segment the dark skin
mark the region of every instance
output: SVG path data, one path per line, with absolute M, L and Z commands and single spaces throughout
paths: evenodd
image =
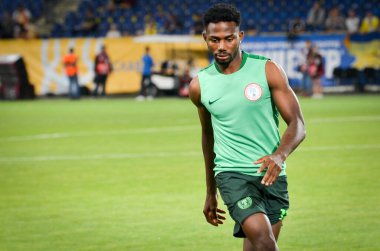
M 262 157 L 257 160 L 251 160 L 256 164 L 261 164 L 258 173 L 265 172 L 262 181 L 263 186 L 271 186 L 277 179 L 281 171 L 281 167 L 285 160 L 294 149 L 301 143 L 305 136 L 305 129 L 303 116 L 296 96 L 289 85 L 284 70 L 278 65 L 271 61 L 267 61 L 265 69 L 268 83 L 273 100 L 287 126 L 287 128 L 283 135 L 279 146 L 276 151 L 271 154 Z M 201 102 L 201 94 L 198 77 L 195 77 L 190 84 L 189 91 L 190 98 L 197 108 L 202 128 L 202 146 L 205 164 L 206 176 L 206 197 L 203 212 L 208 223 L 217 226 L 223 223 L 225 212 L 218 208 L 217 195 L 217 191 L 213 171 L 215 154 L 213 151 L 214 140 L 211 119 L 211 115 Z M 238 71 L 242 62 L 242 53 L 240 48 L 240 44 L 244 37 L 244 33 L 238 27 L 235 22 L 220 22 L 216 23 L 211 23 L 206 27 L 206 31 L 203 36 L 209 50 L 214 56 L 216 64 L 222 73 L 226 74 L 230 74 Z M 243 250 L 278 250 L 276 242 L 282 225 L 281 221 L 271 226 L 266 214 L 258 213 L 248 217 L 242 224 L 243 230 L 247 237 L 244 241 Z

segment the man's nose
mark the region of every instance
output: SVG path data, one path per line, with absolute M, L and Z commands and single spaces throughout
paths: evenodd
M 221 40 L 218 45 L 218 50 L 225 50 L 225 42 L 222 40 Z

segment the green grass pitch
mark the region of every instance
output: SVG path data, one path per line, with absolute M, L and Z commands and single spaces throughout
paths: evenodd
M 222 251 L 241 250 L 241 240 L 232 237 L 232 221 L 229 217 L 225 225 L 215 228 L 205 222 L 202 212 L 205 192 L 203 161 L 200 144 L 200 128 L 195 107 L 187 99 L 163 98 L 148 102 L 139 102 L 126 98 L 113 99 L 51 100 L 47 99 L 15 102 L 0 102 L 0 251 L 118 250 L 201 251 L 215 250 Z M 288 159 L 288 173 L 291 207 L 280 236 L 279 245 L 282 251 L 307 250 L 360 250 L 365 251 L 380 250 L 380 181 L 380 141 L 380 96 L 368 95 L 364 96 L 329 96 L 321 100 L 300 99 L 307 126 L 307 139 Z

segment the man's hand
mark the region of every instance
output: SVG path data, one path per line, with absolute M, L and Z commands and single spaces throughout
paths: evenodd
M 220 224 L 223 224 L 223 222 L 226 218 L 221 214 L 225 214 L 226 212 L 218 208 L 217 207 L 217 196 L 207 195 L 206 198 L 204 207 L 203 212 L 206 219 L 208 223 L 212 225 L 217 226 Z
M 277 179 L 281 171 L 281 167 L 284 161 L 284 160 L 280 155 L 272 154 L 263 157 L 254 162 L 254 164 L 258 164 L 262 163 L 258 171 L 258 173 L 260 173 L 266 169 L 266 173 L 263 178 L 261 182 L 263 185 L 268 186 L 272 185 Z

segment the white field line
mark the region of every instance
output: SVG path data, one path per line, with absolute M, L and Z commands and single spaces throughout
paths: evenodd
M 43 156 L 21 157 L 0 157 L 0 162 L 10 162 L 43 161 L 47 161 L 70 160 L 90 160 L 113 159 L 118 159 L 147 158 L 164 158 L 178 156 L 182 156 L 186 157 L 191 156 L 201 156 L 201 152 L 158 152 L 154 153 L 130 153 L 108 154 L 104 154 L 82 155 L 75 155 L 47 156 Z
M 367 122 L 380 121 L 380 116 L 355 116 L 353 117 L 344 117 L 326 118 L 316 118 L 308 120 L 306 120 L 306 122 L 311 123 L 336 123 L 355 122 Z
M 63 132 L 40 134 L 21 136 L 16 136 L 0 137 L 0 142 L 14 142 L 23 141 L 42 140 L 57 139 L 61 138 L 78 137 L 104 136 L 111 135 L 136 134 L 158 133 L 167 132 L 177 132 L 195 130 L 200 130 L 199 125 L 195 126 L 185 125 L 187 126 L 163 127 L 156 127 L 136 129 L 129 130 L 109 131 L 82 132 Z M 353 117 L 348 117 L 326 118 L 316 118 L 305 121 L 309 124 L 317 123 L 333 123 L 356 122 L 365 122 L 380 121 L 380 116 L 357 116 Z
M 146 128 L 126 130 L 112 131 L 106 131 L 84 132 L 77 132 L 69 133 L 65 132 L 59 133 L 54 133 L 40 134 L 24 136 L 13 136 L 0 138 L 0 141 L 5 141 L 9 142 L 16 141 L 24 141 L 39 140 L 54 139 L 63 138 L 76 137 L 99 136 L 115 135 L 130 134 L 147 134 L 152 133 L 173 132 L 177 132 L 193 130 L 199 129 L 200 131 L 200 126 L 179 126 L 175 127 L 158 127 Z
M 59 156 L 52 155 L 48 156 L 14 157 L 0 157 L 0 162 L 22 162 L 41 161 L 45 161 L 74 160 L 92 160 L 115 159 L 130 159 L 135 158 L 135 159 L 158 158 L 181 157 L 201 157 L 201 151 L 197 152 L 186 151 L 180 152 L 174 151 L 176 152 L 161 152 L 139 153 L 129 153 L 107 154 L 78 155 L 63 155 Z M 329 146 L 307 147 L 301 147 L 295 151 L 299 152 L 305 152 L 328 151 L 341 151 L 350 150 L 375 149 L 380 148 L 380 144 L 360 144 L 356 145 L 345 145 Z
M 375 149 L 380 148 L 380 144 L 354 144 L 350 145 L 346 145 L 326 146 L 310 146 L 302 147 L 302 146 L 298 149 L 294 150 L 297 151 L 305 152 L 316 151 L 328 151 L 347 150 L 354 150 L 371 149 Z

